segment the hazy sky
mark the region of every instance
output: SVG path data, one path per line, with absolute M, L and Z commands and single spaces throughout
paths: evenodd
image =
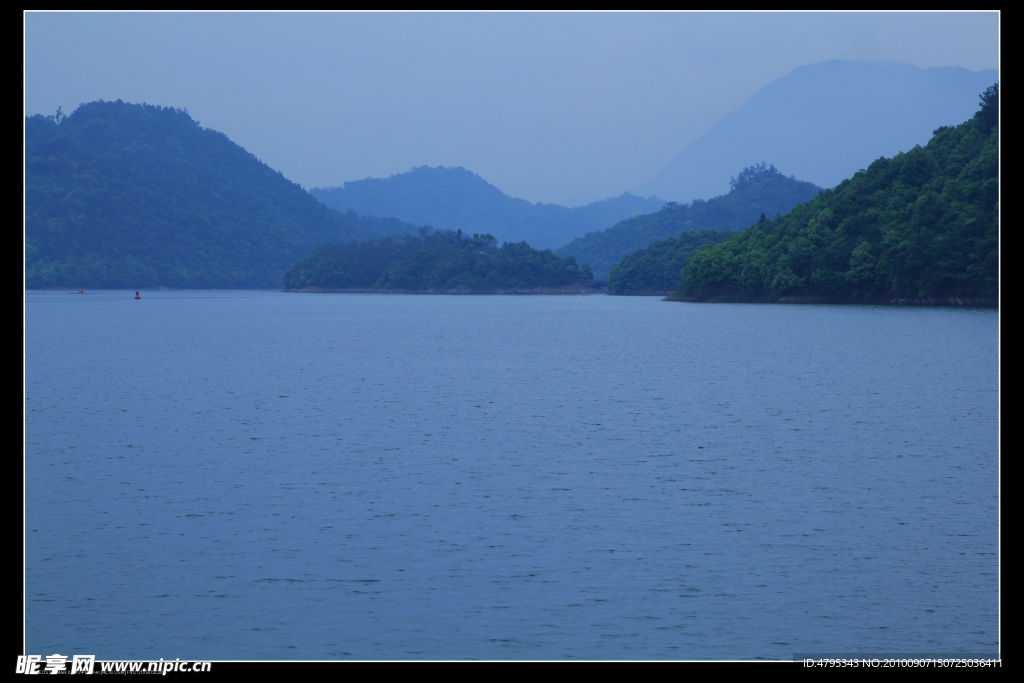
M 991 13 L 34 13 L 25 14 L 25 114 L 52 114 L 60 105 L 67 114 L 81 103 L 102 99 L 183 107 L 205 126 L 216 129 L 303 187 L 329 186 L 370 176 L 383 177 L 422 165 L 465 166 L 515 197 L 570 205 L 618 194 L 646 181 L 687 144 L 769 82 L 801 65 L 833 59 L 887 60 L 920 66 L 960 66 L 975 70 L 999 67 L 999 14 Z

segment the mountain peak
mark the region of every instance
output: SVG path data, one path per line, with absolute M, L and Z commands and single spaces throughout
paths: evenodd
M 831 60 L 797 67 L 761 88 L 744 104 L 718 121 L 634 192 L 661 196 L 681 201 L 724 194 L 733 170 L 767 159 L 820 186 L 831 187 L 881 156 L 889 156 L 927 142 L 934 128 L 971 117 L 977 105 L 977 94 L 999 79 L 995 70 L 973 71 L 960 67 L 934 67 L 926 69 L 896 62 L 843 60 Z

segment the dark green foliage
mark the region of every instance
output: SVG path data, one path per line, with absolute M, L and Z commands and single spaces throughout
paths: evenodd
M 971 120 L 955 127 L 940 127 L 927 145 L 889 159 L 881 158 L 836 187 L 799 206 L 785 216 L 758 223 L 728 241 L 693 252 L 674 297 L 701 300 L 776 300 L 782 297 L 843 301 L 978 299 L 995 301 L 998 297 L 998 200 L 999 178 L 998 129 L 998 88 L 993 87 L 982 96 L 982 109 Z
M 569 208 L 553 204 L 532 203 L 523 199 L 510 197 L 475 173 L 460 167 L 451 168 L 422 166 L 387 178 L 369 178 L 345 183 L 343 187 L 313 188 L 311 194 L 328 206 L 342 211 L 352 209 L 363 215 L 392 216 L 418 224 L 427 224 L 442 230 L 478 231 L 492 234 L 502 241 L 524 241 L 541 248 L 556 247 L 590 231 L 603 229 L 625 218 L 656 210 L 664 202 L 656 197 L 643 198 L 628 194 L 579 207 Z
M 680 273 L 687 263 L 690 253 L 702 246 L 718 243 L 735 235 L 733 231 L 702 230 L 686 232 L 679 236 L 651 243 L 646 249 L 638 249 L 633 254 L 625 256 L 612 270 L 608 279 L 610 292 L 617 294 L 662 293 L 666 294 L 672 292 L 678 284 Z
M 998 82 L 988 88 L 980 97 L 980 105 L 981 109 L 978 113 L 977 118 L 979 129 L 982 133 L 986 133 L 990 131 L 992 127 L 998 126 L 999 120 L 999 95 Z
M 465 239 L 451 231 L 434 232 L 422 227 L 417 235 L 394 236 L 344 244 L 324 243 L 294 265 L 284 274 L 285 288 L 295 290 L 307 288 L 330 290 L 358 289 L 427 291 L 460 290 L 482 292 L 497 290 L 565 287 L 593 278 L 589 267 L 578 265 L 574 258 L 561 259 L 552 252 L 533 249 L 526 243 L 505 243 L 498 249 L 496 238 L 488 234 L 474 234 L 471 239 Z
M 331 210 L 218 132 L 203 128 L 181 109 L 101 101 L 80 106 L 70 117 L 34 115 L 25 119 L 26 152 L 25 227 L 26 287 L 135 288 L 161 286 L 184 288 L 278 287 L 285 268 L 322 241 L 371 237 L 416 229 L 393 219 L 367 219 Z
M 713 230 L 736 231 L 744 229 L 762 213 L 772 214 L 788 211 L 796 204 L 810 200 L 821 190 L 811 183 L 783 176 L 775 167 L 763 163 L 743 169 L 731 182 L 732 189 L 729 193 L 707 201 L 695 200 L 689 204 L 668 203 L 658 212 L 627 219 L 601 232 L 590 233 L 558 249 L 557 253 L 562 256 L 574 255 L 578 260 L 592 264 L 597 277 L 608 277 L 611 270 L 623 257 L 654 242 L 679 235 L 684 232 Z

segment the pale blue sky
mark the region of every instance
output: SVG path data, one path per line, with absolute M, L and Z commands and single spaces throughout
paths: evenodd
M 999 14 L 987 13 L 29 13 L 25 15 L 25 114 L 52 113 L 61 105 L 66 114 L 85 101 L 118 99 L 185 108 L 204 125 L 218 130 L 303 187 L 340 185 L 343 181 L 392 175 L 420 165 L 465 166 L 510 194 L 531 200 L 572 204 L 613 195 L 642 184 L 703 131 L 771 81 L 802 65 L 834 59 L 893 60 L 918 66 L 960 66 L 975 70 L 999 67 Z

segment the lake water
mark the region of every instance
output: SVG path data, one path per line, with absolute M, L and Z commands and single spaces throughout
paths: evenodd
M 976 653 L 998 651 L 998 314 L 995 310 L 853 306 L 677 304 L 642 297 L 326 295 L 208 291 L 166 292 L 26 293 L 25 333 L 26 597 L 25 653 L 95 654 L 99 659 L 789 659 L 796 652 Z

